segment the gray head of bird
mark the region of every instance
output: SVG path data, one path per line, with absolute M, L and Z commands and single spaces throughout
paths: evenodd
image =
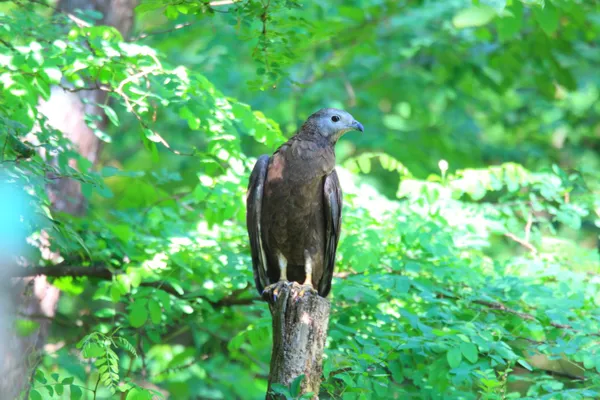
M 333 108 L 323 108 L 310 116 L 305 123 L 303 129 L 309 128 L 307 129 L 314 134 L 318 134 L 328 139 L 331 143 L 335 144 L 340 137 L 347 132 L 356 130 L 362 132 L 364 131 L 363 125 L 360 122 L 356 121 L 352 115 L 346 111 Z

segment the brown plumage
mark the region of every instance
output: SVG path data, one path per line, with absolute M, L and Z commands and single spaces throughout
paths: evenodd
M 247 201 L 247 225 L 250 241 L 256 287 L 260 294 L 269 285 L 281 280 L 300 283 L 316 288 L 319 294 L 324 297 L 329 294 L 341 224 L 342 194 L 335 168 L 335 156 L 334 147 L 338 139 L 349 130 L 363 130 L 363 126 L 345 111 L 333 109 L 322 109 L 309 117 L 297 134 L 276 150 L 272 157 L 264 155 L 259 158 L 250 177 Z

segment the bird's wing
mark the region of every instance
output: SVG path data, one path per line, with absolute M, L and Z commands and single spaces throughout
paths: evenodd
M 334 269 L 336 252 L 341 231 L 342 197 L 342 192 L 337 174 L 335 170 L 324 178 L 324 200 L 325 236 L 325 251 L 323 275 L 319 283 L 318 293 L 323 297 L 327 296 L 330 290 Z
M 269 160 L 269 155 L 263 155 L 257 160 L 250 177 L 246 201 L 247 209 L 246 221 L 250 242 L 253 272 L 256 288 L 261 295 L 264 288 L 270 284 L 267 274 L 267 262 L 262 240 L 261 221 L 261 214 L 264 185 L 267 175 Z

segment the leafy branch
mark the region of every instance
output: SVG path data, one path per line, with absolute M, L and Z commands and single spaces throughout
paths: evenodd
M 31 277 L 41 275 L 57 278 L 64 277 L 70 277 L 79 278 L 83 277 L 94 278 L 104 280 L 111 280 L 124 272 L 102 266 L 92 266 L 88 267 L 82 266 L 69 266 L 57 264 L 59 265 L 44 267 L 30 267 L 18 269 L 13 275 L 13 277 Z M 183 293 L 178 289 L 164 282 L 141 282 L 139 286 L 160 289 L 179 298 L 189 298 L 191 294 L 196 298 L 201 298 L 208 302 L 214 309 L 239 305 L 249 305 L 261 300 L 259 298 L 251 297 L 242 297 L 242 295 L 248 292 L 249 286 L 233 290 L 231 294 L 219 300 L 214 301 L 200 295 L 187 293 Z

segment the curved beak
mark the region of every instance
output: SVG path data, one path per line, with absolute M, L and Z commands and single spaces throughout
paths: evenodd
M 355 120 L 354 120 L 351 125 L 354 130 L 357 130 L 361 132 L 364 132 L 364 128 L 362 124 L 359 122 Z

